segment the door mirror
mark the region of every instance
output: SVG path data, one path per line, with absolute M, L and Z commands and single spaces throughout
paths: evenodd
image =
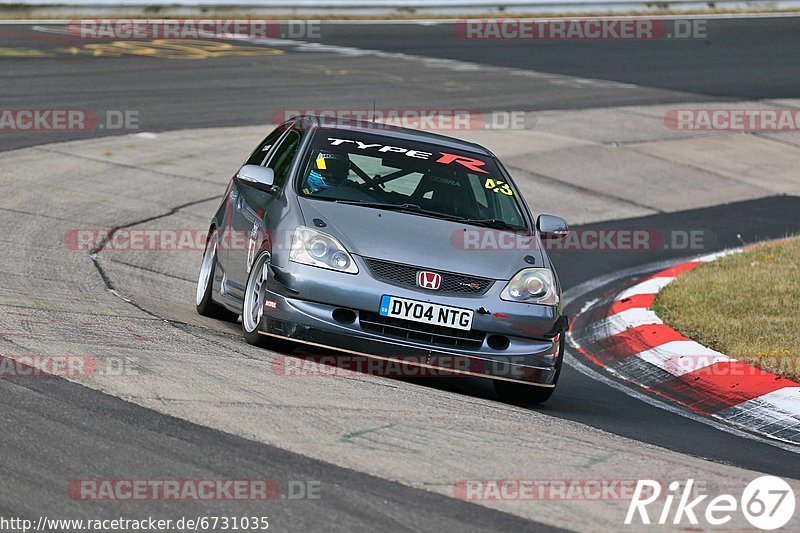
M 543 239 L 560 239 L 565 237 L 569 232 L 569 228 L 567 222 L 562 218 L 557 216 L 542 214 L 537 219 L 537 229 Z
M 250 186 L 265 192 L 272 194 L 276 193 L 277 189 L 274 185 L 274 173 L 271 168 L 248 164 L 241 167 L 236 177 L 241 181 Z

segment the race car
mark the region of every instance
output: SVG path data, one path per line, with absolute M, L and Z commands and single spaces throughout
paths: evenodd
M 282 351 L 301 345 L 312 352 L 327 350 L 446 371 L 451 375 L 490 378 L 500 398 L 516 403 L 540 403 L 551 397 L 562 368 L 567 317 L 562 313 L 561 285 L 543 244 L 549 239 L 564 239 L 569 230 L 564 219 L 542 213 L 535 219 L 508 171 L 492 153 L 482 146 L 437 134 L 364 121 L 333 120 L 304 115 L 280 125 L 260 143 L 230 181 L 220 206 L 211 221 L 197 286 L 196 307 L 200 315 L 234 321 L 241 315 L 242 334 L 248 343 Z

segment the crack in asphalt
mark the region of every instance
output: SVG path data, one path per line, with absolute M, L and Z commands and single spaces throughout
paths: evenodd
M 586 187 L 543 174 L 529 171 L 514 165 L 508 165 L 509 170 L 515 170 L 523 172 L 540 181 L 552 183 L 580 192 L 612 200 L 618 202 L 654 212 L 658 214 L 662 214 L 666 212 L 654 207 L 617 196 L 599 190 Z
M 112 313 L 108 314 L 102 313 L 95 313 L 79 310 L 74 310 L 67 308 L 60 308 L 42 305 L 23 305 L 13 301 L 9 303 L 0 304 L 1 308 L 22 309 L 36 311 L 54 311 L 59 313 L 84 316 L 88 317 L 109 318 L 116 318 L 128 320 L 160 322 L 163 320 L 159 318 L 146 318 L 138 316 L 129 316 Z
M 116 259 L 110 259 L 109 261 L 117 264 L 140 270 L 160 275 L 174 279 L 190 283 L 194 283 L 196 280 L 186 278 L 164 272 L 159 271 L 155 269 L 150 268 L 143 266 L 130 263 Z
M 0 211 L 4 211 L 17 214 L 21 214 L 30 216 L 38 218 L 50 219 L 65 222 L 76 223 L 80 222 L 74 220 L 55 216 L 44 213 L 34 213 L 22 210 L 15 209 L 6 207 L 0 207 Z
M 88 256 L 93 263 L 108 291 L 120 299 L 150 316 L 194 337 L 199 337 L 190 330 L 198 329 L 213 336 L 224 337 L 230 339 L 236 338 L 236 336 L 205 327 L 163 317 L 139 304 L 132 299 L 125 296 L 120 292 L 100 262 L 100 254 L 118 231 L 171 216 L 183 209 L 204 203 L 219 198 L 216 194 L 215 196 L 195 200 L 172 207 L 166 212 L 117 226 L 108 231 L 101 241 L 89 252 Z M 262 360 L 235 347 L 225 345 L 218 340 L 203 336 L 203 340 L 226 350 L 231 351 L 245 358 L 253 360 Z
M 796 143 L 788 141 L 780 137 L 771 136 L 765 135 L 769 132 L 755 132 L 751 134 L 758 138 L 775 142 L 797 149 L 800 148 L 800 146 Z
M 108 290 L 142 311 L 157 318 L 163 319 L 163 318 L 142 307 L 131 300 L 124 297 L 119 294 L 113 282 L 99 261 L 99 255 L 118 231 L 171 216 L 178 213 L 182 209 L 210 201 L 219 197 L 215 196 L 192 201 L 170 208 L 167 212 L 142 219 L 111 228 L 97 245 L 88 254 L 98 271 Z
M 685 161 L 681 161 L 680 164 L 694 170 L 713 175 L 724 180 L 728 180 L 732 182 L 753 187 L 762 190 L 767 196 L 780 193 L 763 186 L 754 184 L 745 180 L 740 179 L 734 176 L 708 169 Z M 636 152 L 671 164 L 675 164 L 675 161 L 664 156 L 655 154 L 648 152 L 643 152 L 636 149 L 636 144 L 628 145 L 630 149 Z M 674 142 L 678 142 L 677 138 Z

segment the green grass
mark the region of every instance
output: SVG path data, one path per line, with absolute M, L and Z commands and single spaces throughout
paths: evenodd
M 800 238 L 793 238 L 779 244 L 761 246 L 745 252 L 728 256 L 700 266 L 678 278 L 658 294 L 653 308 L 664 322 L 687 337 L 733 358 L 748 362 L 800 382 Z

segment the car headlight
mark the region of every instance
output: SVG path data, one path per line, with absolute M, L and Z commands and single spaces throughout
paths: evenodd
M 559 302 L 559 298 L 556 288 L 553 274 L 551 270 L 546 268 L 528 268 L 520 271 L 511 279 L 503 290 L 500 295 L 501 299 L 509 301 L 543 304 L 546 305 L 557 305 Z
M 290 255 L 290 260 L 299 263 L 354 274 L 358 273 L 358 269 L 352 257 L 338 240 L 327 234 L 305 226 L 296 227 L 293 237 Z

